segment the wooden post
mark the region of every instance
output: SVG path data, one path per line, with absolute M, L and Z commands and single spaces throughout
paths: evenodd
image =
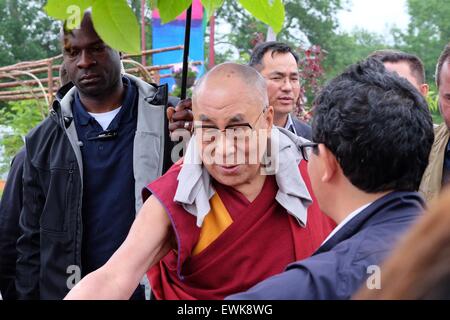
M 213 14 L 210 18 L 210 28 L 209 55 L 209 69 L 213 68 L 215 65 L 215 50 L 214 46 L 215 38 L 215 14 Z
M 53 100 L 53 87 L 54 83 L 53 80 L 53 74 L 52 61 L 50 58 L 48 61 L 48 100 L 50 105 L 52 104 Z
M 160 81 L 161 77 L 160 72 L 159 70 L 155 70 L 153 76 L 153 78 L 156 84 L 159 85 L 160 85 Z
M 141 51 L 142 49 L 141 64 L 145 66 L 146 66 L 146 57 L 145 53 L 146 47 L 146 34 L 145 29 L 146 31 L 145 20 L 145 6 L 146 2 L 145 0 L 141 0 Z

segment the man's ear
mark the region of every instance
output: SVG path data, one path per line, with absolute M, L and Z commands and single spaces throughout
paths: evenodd
M 420 91 L 423 96 L 426 97 L 427 97 L 429 91 L 429 87 L 428 84 L 422 84 L 420 87 Z
M 271 106 L 269 106 L 267 111 L 266 112 L 266 120 L 268 124 L 268 127 L 269 129 L 272 128 L 273 124 L 274 116 L 274 108 Z
M 339 164 L 336 158 L 332 152 L 323 144 L 319 144 L 318 149 L 319 147 L 319 151 L 318 155 L 322 163 L 323 173 L 321 179 L 322 182 L 329 182 L 331 181 L 335 178 L 337 173 L 339 169 Z

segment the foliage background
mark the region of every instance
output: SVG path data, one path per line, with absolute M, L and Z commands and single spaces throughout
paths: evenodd
M 439 0 L 407 0 L 407 7 L 411 20 L 406 30 L 392 29 L 393 41 L 388 43 L 383 35 L 370 32 L 359 27 L 349 32 L 339 31 L 337 13 L 343 9 L 351 9 L 350 0 L 284 0 L 286 15 L 284 29 L 278 34 L 278 40 L 287 42 L 303 52 L 314 45 L 319 45 L 323 53 L 321 64 L 323 75 L 317 79 L 318 87 L 340 72 L 348 65 L 364 58 L 374 50 L 385 48 L 393 48 L 416 54 L 425 62 L 427 81 L 431 86 L 431 93 L 428 100 L 436 122 L 441 122 L 437 105 L 434 71 L 438 55 L 450 38 L 450 3 Z M 42 9 L 47 0 L 0 0 L 0 67 L 23 61 L 40 59 L 60 54 L 59 37 L 60 23 L 48 17 Z M 268 27 L 251 16 L 234 0 L 225 0 L 216 13 L 216 26 L 226 24 L 232 32 L 224 32 L 216 34 L 216 45 L 222 49 L 216 52 L 216 63 L 233 60 L 244 63 L 248 61 L 251 51 L 256 42 L 265 38 Z M 0 144 L 5 156 L 0 163 L 0 175 L 6 171 L 11 157 L 22 144 L 24 135 L 42 119 L 40 106 L 36 100 L 16 103 L 0 103 L 0 126 L 6 126 L 10 128 L 2 138 Z M 147 23 L 146 27 L 147 43 L 151 43 L 151 20 L 150 8 L 145 13 Z M 140 0 L 128 0 L 135 15 L 140 21 Z M 209 46 L 208 27 L 206 29 L 205 47 Z M 311 92 L 306 92 L 307 97 L 312 97 Z M 151 56 L 147 60 L 151 65 Z

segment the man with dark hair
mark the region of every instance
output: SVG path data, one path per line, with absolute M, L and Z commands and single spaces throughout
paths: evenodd
M 439 110 L 445 122 L 435 128 L 435 140 L 430 154 L 429 163 L 424 175 L 420 186 L 420 190 L 428 201 L 436 197 L 444 186 L 449 185 L 450 181 L 450 145 L 449 141 L 450 133 L 450 50 L 450 44 L 447 44 L 440 56 L 437 63 L 435 78 L 438 91 L 438 96 Z
M 425 97 L 426 97 L 428 93 L 429 87 L 425 80 L 425 71 L 423 63 L 420 58 L 415 55 L 395 50 L 390 50 L 387 49 L 383 50 L 379 50 L 372 53 L 370 57 L 378 58 L 384 65 L 388 71 L 393 72 L 397 72 L 398 75 L 405 78 Z
M 166 117 L 167 87 L 152 85 L 130 75 L 122 74 L 121 55 L 102 41 L 96 32 L 89 12 L 85 12 L 79 29 L 63 32 L 63 56 L 65 69 L 73 87 L 61 99 L 54 102 L 49 117 L 27 135 L 23 171 L 23 206 L 20 218 L 21 235 L 17 242 L 18 254 L 16 276 L 16 286 L 19 299 L 61 299 L 81 277 L 103 265 L 124 240 L 142 204 L 141 190 L 147 184 L 160 176 L 171 161 L 170 157 L 163 156 L 168 153 L 168 122 Z M 140 299 L 144 298 L 143 286 L 137 286 L 132 298 Z M 184 120 L 189 120 L 187 114 Z
M 349 299 L 363 283 L 370 274 L 376 272 L 375 277 L 379 276 L 378 267 L 399 237 L 415 220 L 423 209 L 423 200 L 417 191 L 433 141 L 433 126 L 431 117 L 425 100 L 409 82 L 386 70 L 378 59 L 369 59 L 352 66 L 324 87 L 315 102 L 315 112 L 313 118 L 313 143 L 307 143 L 302 146 L 304 158 L 309 160 L 308 169 L 313 189 L 321 210 L 334 220 L 338 225 L 312 257 L 289 265 L 285 272 L 264 281 L 246 292 L 232 296 L 231 299 Z M 380 281 L 372 281 L 369 285 L 377 286 Z
M 300 97 L 300 83 L 298 66 L 299 58 L 293 49 L 285 43 L 277 42 L 266 42 L 255 47 L 250 58 L 249 65 L 259 71 L 266 80 L 269 99 L 269 103 L 274 107 L 274 125 L 285 128 L 296 134 L 311 141 L 311 130 L 310 126 L 302 122 L 291 115 Z

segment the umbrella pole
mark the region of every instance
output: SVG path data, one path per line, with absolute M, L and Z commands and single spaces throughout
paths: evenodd
M 190 41 L 191 19 L 192 15 L 192 4 L 187 10 L 186 16 L 185 37 L 184 44 L 183 61 L 182 78 L 181 89 L 181 93 L 180 98 L 185 100 L 186 96 L 186 92 L 187 88 L 186 87 L 187 82 L 188 64 L 189 51 Z

